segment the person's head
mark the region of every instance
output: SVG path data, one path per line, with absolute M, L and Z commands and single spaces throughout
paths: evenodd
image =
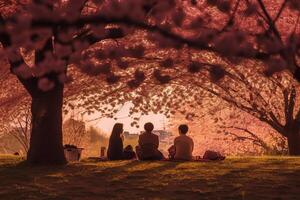
M 127 145 L 124 150 L 127 151 L 133 151 L 133 147 L 131 145 Z
M 154 125 L 150 122 L 149 122 L 145 124 L 144 127 L 145 131 L 148 132 L 148 133 L 153 131 L 154 127 Z
M 121 137 L 119 136 L 122 134 L 123 130 L 123 124 L 121 123 L 116 123 L 114 126 L 111 134 L 111 138 Z
M 183 124 L 179 126 L 178 129 L 180 134 L 182 134 L 186 135 L 188 131 L 188 126 L 185 124 Z

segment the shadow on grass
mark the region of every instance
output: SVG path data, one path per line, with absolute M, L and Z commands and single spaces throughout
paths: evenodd
M 300 192 L 297 190 L 300 186 L 300 171 L 299 158 L 288 158 L 284 159 L 272 158 L 266 159 L 254 159 L 248 160 L 248 166 L 242 166 L 237 161 L 233 162 L 238 166 L 232 166 L 231 169 L 222 175 L 216 177 L 214 186 L 215 188 L 215 194 L 218 194 L 217 198 L 224 199 L 298 199 Z M 225 188 L 226 188 L 227 193 L 223 193 Z
M 10 165 L 0 165 L 0 199 L 6 199 L 12 195 L 16 195 L 11 199 L 25 199 L 29 194 L 34 199 L 139 199 L 143 198 L 146 199 L 158 198 L 163 199 L 244 199 L 297 199 L 300 194 L 298 190 L 300 182 L 300 158 L 283 159 L 269 158 L 264 159 L 260 158 L 243 158 L 241 159 L 230 159 L 220 162 L 199 163 L 195 162 L 169 162 L 125 161 L 92 162 L 86 161 L 79 163 L 74 163 L 64 166 L 45 166 L 33 167 L 23 162 Z

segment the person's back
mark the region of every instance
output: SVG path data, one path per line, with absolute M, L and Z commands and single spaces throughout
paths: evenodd
M 109 144 L 107 154 L 108 159 L 111 160 L 119 160 L 123 159 L 123 142 L 121 136 L 122 131 L 123 133 L 123 124 L 118 123 L 114 125 L 112 133 L 109 140 Z
M 109 160 L 121 160 L 123 157 L 123 143 L 121 138 L 119 138 L 109 141 L 109 145 L 108 149 L 107 156 Z
M 164 158 L 162 154 L 158 149 L 159 145 L 159 140 L 158 136 L 152 133 L 154 127 L 152 123 L 147 123 L 144 125 L 145 131 L 145 133 L 141 134 L 139 137 L 138 145 L 136 149 L 137 153 L 138 156 L 140 160 L 160 160 Z
M 188 126 L 186 125 L 180 125 L 179 128 L 179 136 L 175 138 L 174 142 L 175 152 L 174 159 L 179 160 L 192 160 L 192 154 L 194 146 L 194 144 L 193 139 L 186 135 L 188 131 Z
M 143 157 L 153 157 L 151 156 L 155 155 L 159 145 L 159 140 L 158 136 L 150 132 L 145 132 L 139 136 L 139 145 L 143 153 Z
M 193 141 L 189 136 L 183 135 L 179 135 L 181 136 L 176 137 L 174 141 L 175 150 L 176 152 L 174 158 L 174 159 L 183 160 L 191 160 L 192 158 L 193 147 L 194 145 Z

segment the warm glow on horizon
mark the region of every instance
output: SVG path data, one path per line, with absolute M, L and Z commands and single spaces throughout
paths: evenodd
M 144 130 L 143 125 L 147 122 L 151 122 L 154 124 L 155 130 L 161 130 L 167 128 L 168 123 L 168 119 L 162 114 L 155 114 L 143 115 L 138 122 L 139 127 L 138 128 L 135 126 L 131 126 L 132 121 L 133 123 L 133 118 L 140 115 L 140 113 L 137 113 L 130 117 L 129 114 L 129 108 L 134 105 L 127 103 L 115 114 L 114 118 L 109 118 L 105 117 L 101 118 L 101 114 L 97 112 L 91 115 L 85 117 L 85 121 L 87 121 L 87 125 L 89 126 L 93 126 L 103 131 L 107 134 L 109 135 L 115 123 L 123 123 L 124 125 L 124 131 L 127 131 L 131 133 L 139 133 L 139 132 Z

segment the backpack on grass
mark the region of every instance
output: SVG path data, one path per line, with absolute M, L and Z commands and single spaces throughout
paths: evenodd
M 225 155 L 224 157 L 220 152 L 208 150 L 206 151 L 205 152 L 203 156 L 203 159 L 210 160 L 223 160 L 225 159 Z

